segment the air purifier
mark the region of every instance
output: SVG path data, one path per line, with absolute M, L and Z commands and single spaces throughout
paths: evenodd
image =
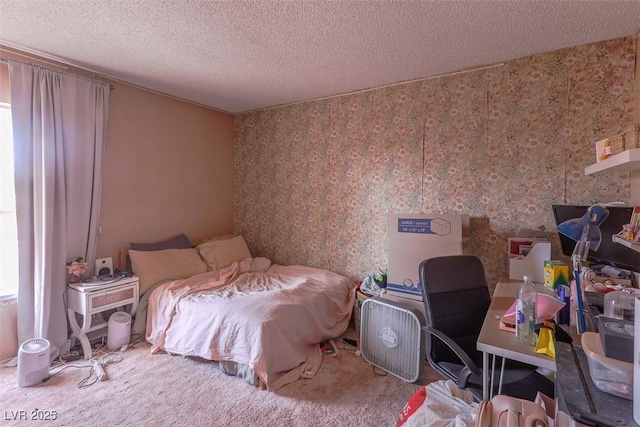
M 425 362 L 425 335 L 422 329 L 425 325 L 424 315 L 417 309 L 404 306 L 396 302 L 375 297 L 364 300 L 361 310 L 361 321 L 360 334 L 362 355 L 367 362 L 407 382 L 413 382 L 417 381 L 422 372 Z
M 18 387 L 28 387 L 39 383 L 49 375 L 50 355 L 50 344 L 48 340 L 41 338 L 36 338 L 25 341 L 19 348 L 17 365 Z
M 129 343 L 131 331 L 131 317 L 127 312 L 118 311 L 111 315 L 108 322 L 107 339 L 107 348 L 112 351 L 116 350 Z

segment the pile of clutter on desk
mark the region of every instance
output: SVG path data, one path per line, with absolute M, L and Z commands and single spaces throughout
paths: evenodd
M 600 268 L 582 268 L 580 274 L 583 290 L 585 330 L 581 334 L 579 343 L 587 356 L 590 375 L 597 388 L 603 391 L 629 400 L 633 400 L 633 380 L 635 312 L 640 310 L 640 301 L 635 298 L 640 295 L 640 289 L 633 286 L 631 277 L 625 276 L 626 271 L 607 266 Z M 544 288 L 552 290 L 565 305 L 557 313 L 558 324 L 577 326 L 577 293 L 575 281 L 568 281 L 569 272 L 567 264 L 557 261 L 545 261 L 544 270 Z M 538 321 L 544 321 L 548 316 L 538 317 Z M 546 302 L 541 300 L 538 294 L 538 302 Z M 539 314 L 541 306 L 537 308 Z M 558 306 L 552 305 L 554 309 Z
M 581 345 L 588 359 L 590 373 L 593 381 L 597 388 L 603 391 L 629 400 L 633 400 L 633 369 L 635 312 L 640 310 L 640 301 L 636 303 L 636 296 L 640 296 L 640 290 L 631 286 L 630 282 L 625 282 L 615 279 L 606 279 L 600 280 L 596 277 L 592 277 L 589 271 L 582 272 L 589 281 L 584 293 L 586 301 L 588 305 L 586 318 L 590 319 L 590 328 L 581 335 Z

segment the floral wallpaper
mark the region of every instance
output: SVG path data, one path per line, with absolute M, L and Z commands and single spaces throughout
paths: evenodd
M 265 256 L 278 263 L 308 265 L 329 269 L 357 279 L 388 265 L 388 213 L 467 213 L 471 220 L 470 239 L 465 244 L 465 251 L 481 257 L 491 286 L 508 274 L 507 239 L 523 228 L 555 228 L 551 207 L 555 203 L 629 202 L 629 172 L 584 176 L 584 168 L 595 161 L 594 142 L 617 133 L 633 121 L 635 52 L 635 37 L 626 37 L 517 59 L 500 66 L 331 98 L 243 114 L 236 117 L 235 170 L 235 231 L 244 235 L 254 256 Z M 553 233 L 552 258 L 563 259 L 557 238 Z

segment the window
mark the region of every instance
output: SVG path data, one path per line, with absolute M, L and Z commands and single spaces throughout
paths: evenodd
M 0 102 L 0 274 L 2 278 L 0 282 L 0 298 L 17 295 L 18 286 L 18 252 L 14 178 L 13 146 L 11 116 L 10 104 Z

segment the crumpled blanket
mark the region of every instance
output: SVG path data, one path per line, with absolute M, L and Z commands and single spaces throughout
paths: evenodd
M 274 390 L 301 377 L 313 377 L 320 365 L 322 358 L 318 342 L 341 335 L 347 328 L 355 298 L 353 282 L 344 276 L 325 270 L 310 267 L 272 265 L 267 258 L 247 258 L 222 269 L 201 274 L 185 279 L 165 282 L 157 287 L 149 296 L 146 332 L 146 340 L 152 344 L 152 352 L 162 351 L 220 361 L 232 361 L 250 366 L 261 379 L 269 390 Z

